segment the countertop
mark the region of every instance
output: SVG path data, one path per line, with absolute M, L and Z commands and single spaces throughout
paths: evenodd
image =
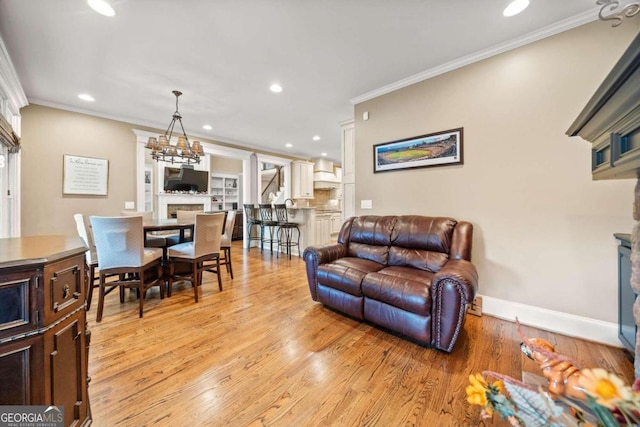
M 41 264 L 52 262 L 73 255 L 86 252 L 87 248 L 81 238 L 77 236 L 50 235 L 46 236 L 36 236 L 12 238 L 4 238 L 0 239 L 0 269 L 18 265 Z

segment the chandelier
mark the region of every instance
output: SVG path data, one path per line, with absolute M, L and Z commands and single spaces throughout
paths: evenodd
M 192 145 L 190 144 L 181 121 L 182 117 L 178 110 L 178 99 L 182 92 L 175 90 L 171 92 L 176 96 L 176 110 L 173 115 L 170 123 L 165 133 L 157 138 L 153 137 L 149 138 L 145 148 L 150 149 L 152 158 L 157 161 L 162 161 L 174 164 L 198 164 L 200 161 L 200 157 L 204 155 L 203 149 L 199 141 L 194 141 Z M 179 122 L 182 133 L 175 145 L 170 144 L 171 138 L 176 121 Z

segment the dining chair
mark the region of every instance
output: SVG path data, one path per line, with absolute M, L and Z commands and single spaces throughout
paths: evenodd
M 286 204 L 278 204 L 274 205 L 278 226 L 277 234 L 278 238 L 278 255 L 283 246 L 290 260 L 291 258 L 291 252 L 293 246 L 298 247 L 298 251 L 300 255 L 299 243 L 300 239 L 300 231 L 297 223 L 289 222 Z
M 227 271 L 230 275 L 231 279 L 233 279 L 233 273 L 231 261 L 231 245 L 232 239 L 236 216 L 236 211 L 228 211 L 225 222 L 224 231 L 221 240 L 221 249 L 223 253 L 220 259 L 220 265 L 226 266 Z
M 251 244 L 251 240 L 259 240 L 261 243 L 261 252 L 262 250 L 262 223 L 258 216 L 256 212 L 255 206 L 252 204 L 243 204 L 244 211 L 244 215 L 246 220 L 247 228 L 247 234 L 246 238 L 247 242 L 247 248 L 250 252 Z M 259 233 L 258 237 L 254 237 L 252 232 L 254 227 L 258 227 Z
M 204 210 L 176 210 L 176 218 L 178 222 L 182 222 L 187 221 L 194 222 L 196 215 L 200 213 L 204 213 Z M 185 241 L 192 241 L 193 237 L 190 230 L 185 230 L 184 237 Z M 172 246 L 174 244 L 183 243 L 172 238 L 169 243 L 169 246 Z
M 276 232 L 278 224 L 271 204 L 259 204 L 259 209 L 262 226 L 262 233 L 263 237 L 261 241 L 261 248 L 265 242 L 269 243 L 270 247 L 270 251 L 273 252 L 273 245 L 274 241 L 277 244 Z M 267 240 L 264 236 L 266 228 L 269 233 L 269 237 Z
M 143 317 L 144 300 L 146 295 L 146 291 L 153 286 L 159 286 L 161 299 L 164 298 L 164 285 L 161 262 L 162 258 L 162 250 L 158 248 L 144 248 L 143 216 L 115 217 L 105 217 L 91 216 L 90 220 L 93 231 L 97 251 L 99 271 L 99 297 L 96 321 L 100 322 L 103 316 L 104 300 L 106 293 L 106 279 L 109 274 L 115 274 L 119 276 L 117 280 L 108 282 L 108 285 L 121 287 L 120 301 L 124 303 L 124 288 L 132 288 L 137 290 L 139 302 L 139 317 Z
M 168 248 L 168 255 L 170 270 L 168 285 L 168 297 L 172 295 L 173 280 L 189 280 L 193 286 L 195 303 L 199 301 L 198 288 L 202 282 L 202 272 L 207 271 L 217 273 L 219 290 L 222 291 L 222 284 L 220 270 L 220 247 L 222 235 L 222 231 L 225 213 L 209 214 L 201 213 L 196 215 L 193 241 L 172 246 Z M 215 262 L 215 266 L 210 264 L 211 261 Z M 189 266 L 188 271 L 184 266 Z
M 78 233 L 89 249 L 86 252 L 85 262 L 86 262 L 85 268 L 86 272 L 85 276 L 86 280 L 86 309 L 89 310 L 91 305 L 94 288 L 99 288 L 99 273 L 97 276 L 96 272 L 98 268 L 98 260 L 96 247 L 90 222 L 85 215 L 79 213 L 73 215 Z M 111 286 L 106 290 L 106 294 L 108 294 L 118 286 Z
M 167 236 L 158 235 L 152 234 L 147 234 L 145 237 L 145 246 L 155 248 L 165 248 L 167 245 Z M 144 221 L 151 220 L 153 219 L 153 211 L 143 211 L 145 212 L 137 211 L 126 210 L 120 212 L 121 216 L 141 216 Z

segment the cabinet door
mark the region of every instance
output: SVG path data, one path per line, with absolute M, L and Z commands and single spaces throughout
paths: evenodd
M 18 340 L 3 345 L 0 349 L 0 404 L 5 405 L 45 405 L 43 386 L 44 374 L 42 369 L 43 351 L 43 340 L 41 334 Z
M 45 404 L 63 405 L 65 409 L 64 416 L 64 422 L 65 426 L 83 425 L 88 415 L 86 339 L 85 330 L 85 309 L 80 309 L 71 316 L 45 333 L 44 343 L 45 351 L 45 372 L 49 375 L 45 384 L 49 384 L 48 393 L 49 397 Z
M 304 199 L 310 199 L 314 197 L 313 192 L 313 163 L 298 161 L 294 161 L 292 164 L 292 173 L 293 183 L 292 190 L 293 198 Z
M 341 216 L 339 215 L 333 215 L 331 218 L 331 234 L 338 234 L 341 228 L 342 224 Z

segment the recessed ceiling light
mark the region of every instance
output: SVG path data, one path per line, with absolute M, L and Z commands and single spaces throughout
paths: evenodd
M 79 94 L 78 97 L 79 98 L 85 101 L 92 102 L 96 101 L 95 100 L 91 95 L 82 93 L 84 94 Z
M 529 0 L 514 0 L 504 9 L 503 14 L 504 16 L 509 17 L 516 15 L 520 13 L 526 9 L 529 5 Z
M 293 146 L 291 143 L 287 143 L 286 142 L 285 147 L 290 148 Z
M 327 154 L 328 153 L 325 152 L 321 153 L 321 156 L 327 156 Z
M 321 139 L 320 136 L 316 135 L 312 137 L 313 141 L 319 141 Z
M 87 2 L 92 9 L 98 13 L 105 16 L 111 17 L 115 15 L 115 11 L 106 1 L 102 0 L 87 0 Z
M 275 83 L 270 86 L 270 90 L 274 93 L 281 93 L 283 90 L 282 86 L 276 83 Z
M 212 126 L 207 124 L 205 125 L 203 125 L 203 129 L 208 130 L 212 130 Z

